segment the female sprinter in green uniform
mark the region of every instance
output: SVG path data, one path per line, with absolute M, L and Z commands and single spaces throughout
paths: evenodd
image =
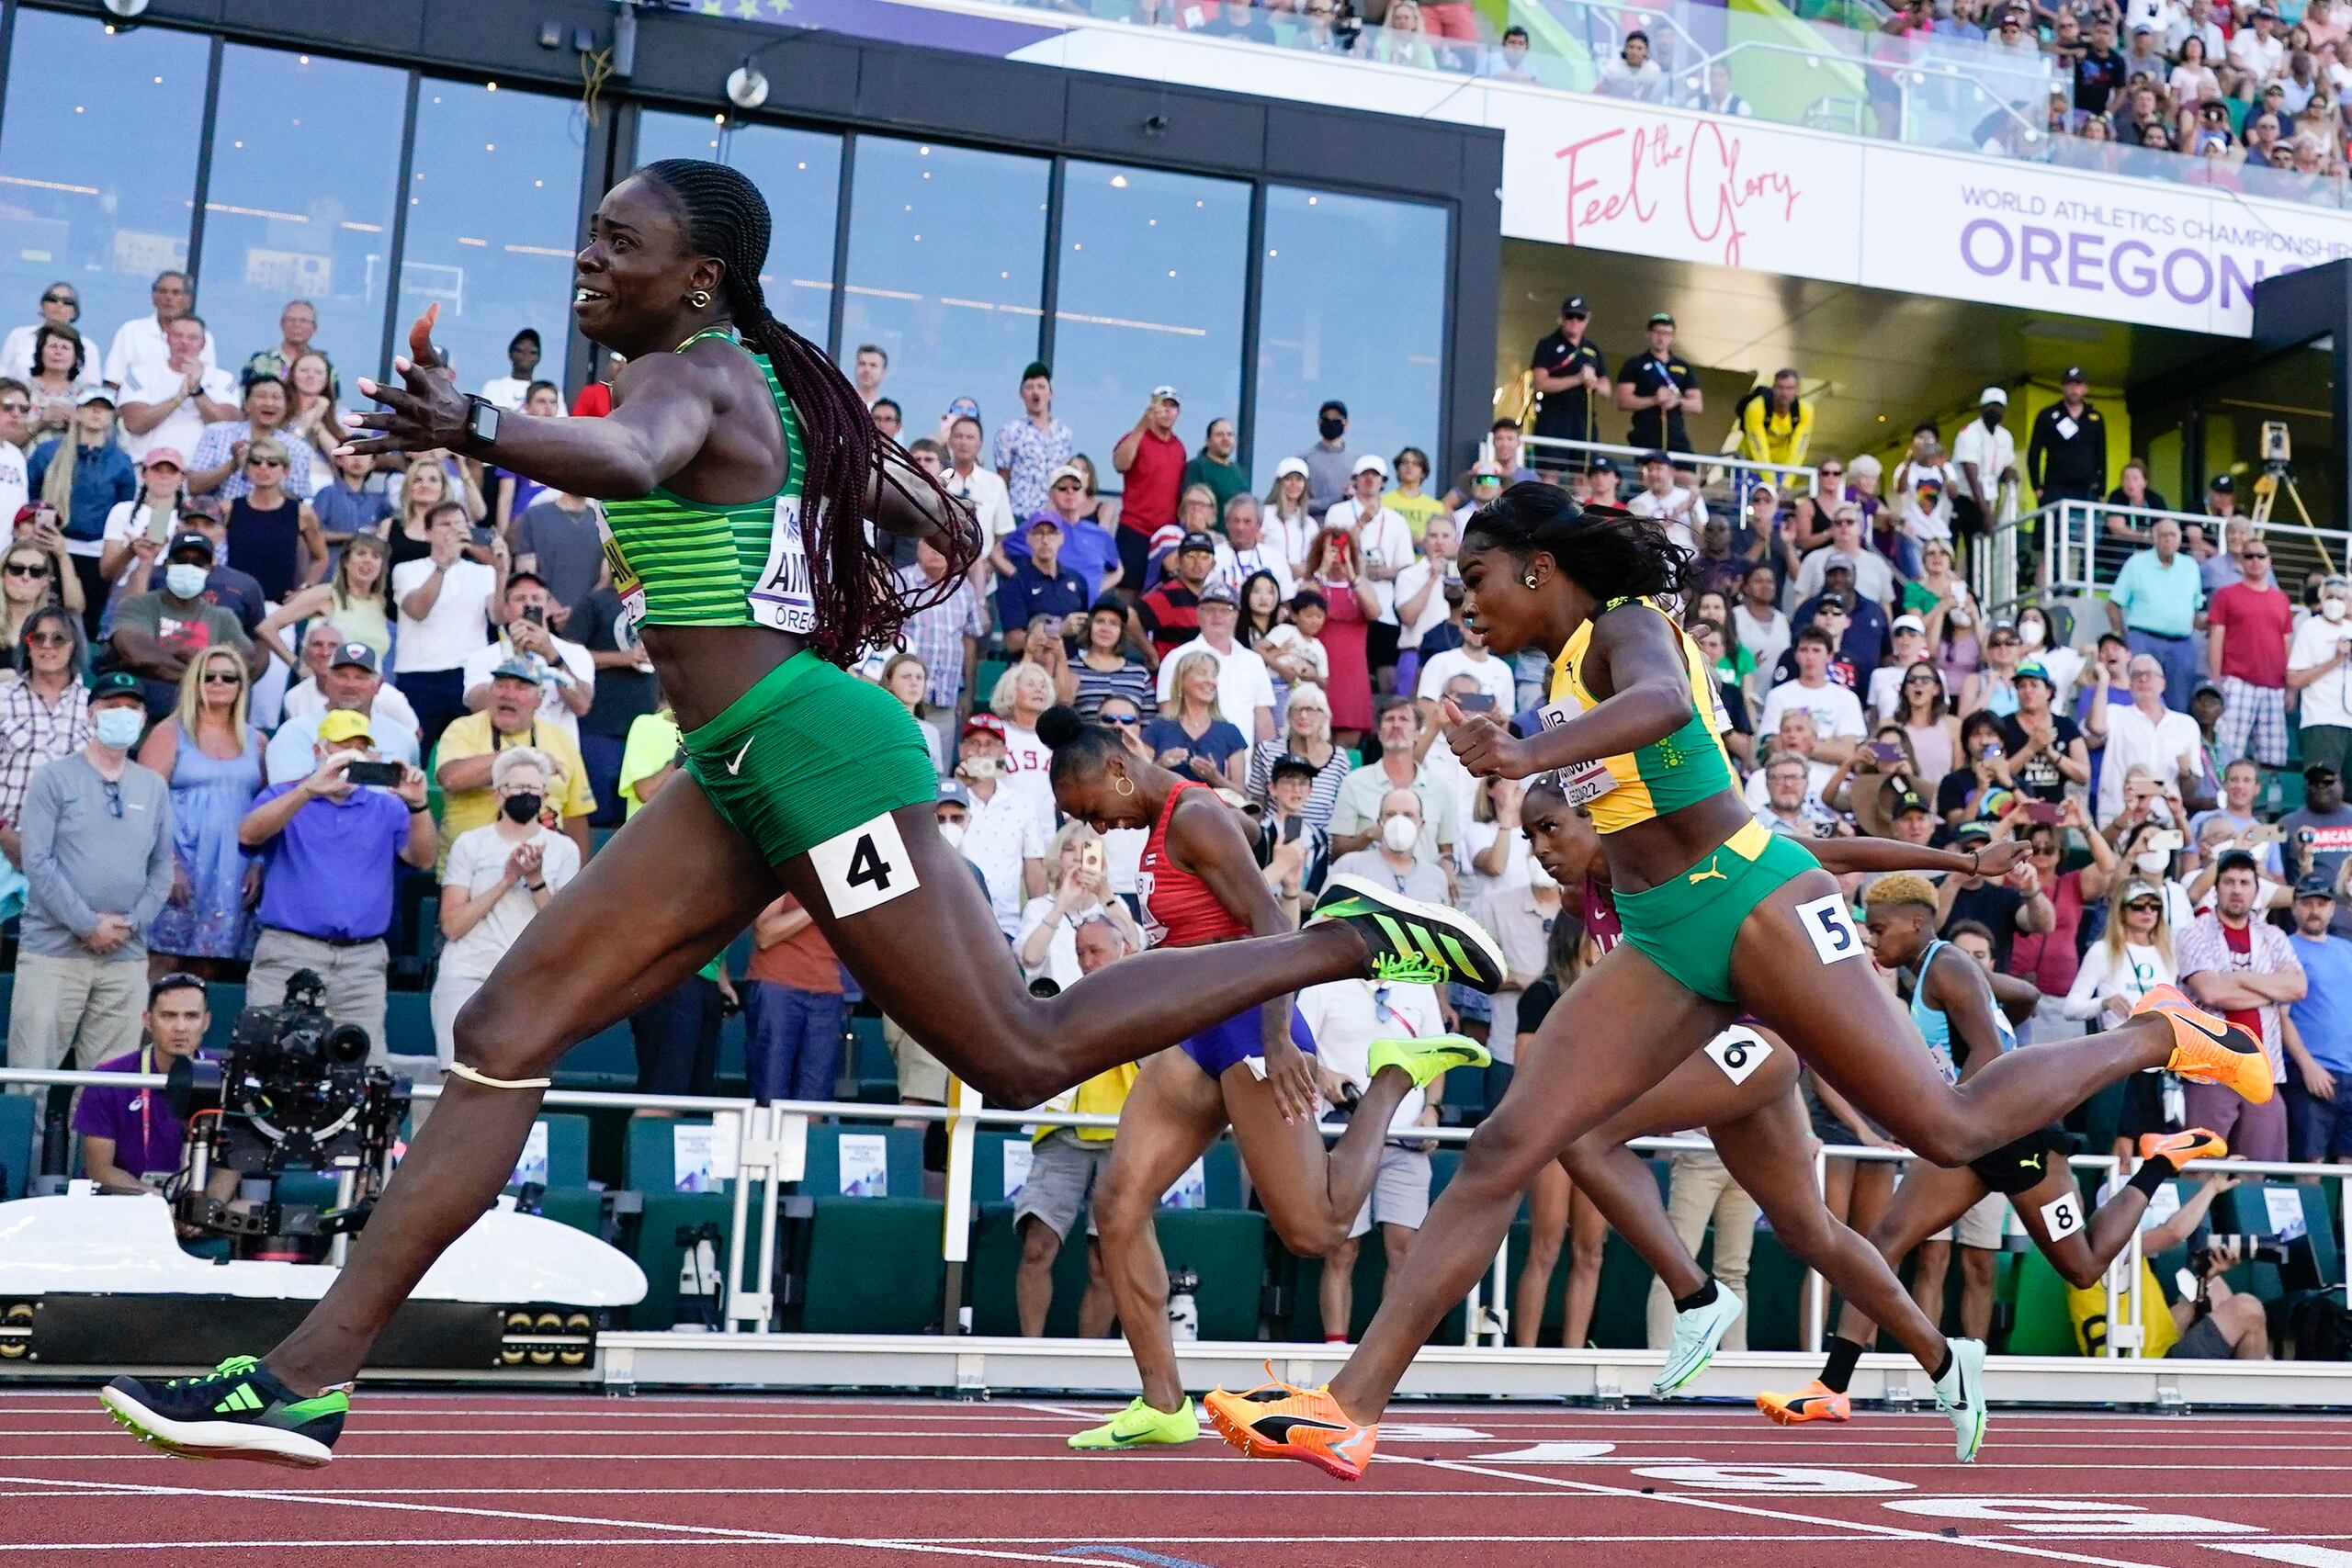
M 1797 841 L 1765 832 L 1741 800 L 1715 731 L 1713 672 L 1654 598 L 1679 591 L 1690 559 L 1654 523 L 1611 510 L 1587 515 L 1557 487 L 1525 482 L 1473 516 L 1460 555 L 1466 609 L 1501 656 L 1540 646 L 1557 660 L 1544 730 L 1524 740 L 1484 717 L 1451 726 L 1448 740 L 1474 773 L 1515 777 L 1561 768 L 1572 803 L 1588 805 L 1606 844 L 1624 942 L 1582 975 L 1536 1033 L 1502 1102 L 1480 1127 L 1355 1353 L 1326 1390 L 1271 1390 L 1241 1421 L 1252 1451 L 1308 1459 L 1346 1478 L 1359 1474 L 1376 1440 L 1376 1420 L 1418 1348 L 1487 1269 L 1535 1170 L 1651 1089 L 1744 1011 L 1775 1032 L 1838 1089 L 1933 1163 L 1961 1166 L 2041 1125 L 2052 1105 L 2072 1105 L 2132 1072 L 2158 1066 L 2266 1100 L 2272 1090 L 2266 1056 L 2245 1032 L 2171 998 L 2104 1034 L 2007 1055 L 1962 1087 L 1943 1082 L 1875 975 L 1837 883 Z M 1980 1352 L 1955 1357 L 1938 1393 L 1962 1409 L 1980 1401 Z
M 770 315 L 757 278 L 771 236 L 766 204 L 745 175 L 717 163 L 674 159 L 649 165 L 606 194 L 576 259 L 574 316 L 588 338 L 628 357 L 608 418 L 574 419 L 503 413 L 460 392 L 431 343 L 432 310 L 413 329 L 402 389 L 360 383 L 385 410 L 356 417 L 359 453 L 452 449 L 608 505 L 615 584 L 645 626 L 644 640 L 684 729 L 684 769 L 533 922 L 457 1021 L 453 1077 L 335 1283 L 301 1325 L 262 1362 L 237 1357 L 201 1381 L 117 1380 L 103 1395 L 119 1420 L 157 1446 L 207 1457 L 236 1454 L 300 1467 L 325 1464 L 368 1348 L 434 1260 L 488 1207 L 509 1177 L 560 1055 L 688 977 L 782 891 L 794 893 L 876 1004 L 993 1101 L 1025 1106 L 1280 994 L 1408 959 L 1487 990 L 1501 978 L 1493 944 L 1461 917 L 1363 893 L 1319 909 L 1311 929 L 1233 946 L 1147 954 L 1047 1000 L 1031 997 L 967 867 L 934 829 L 929 749 L 896 698 L 840 668 L 894 637 L 909 610 L 951 591 L 978 547 L 972 516 L 875 431 L 853 387 L 820 351 Z M 863 518 L 888 533 L 932 539 L 951 561 L 944 584 L 909 601 Z M 1312 1100 L 1278 1085 L 1287 1113 L 1311 1119 Z

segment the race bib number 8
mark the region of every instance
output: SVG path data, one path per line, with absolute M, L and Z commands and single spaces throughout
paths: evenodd
M 2050 1238 L 2054 1241 L 2071 1235 L 2084 1228 L 2083 1206 L 2079 1192 L 2069 1191 L 2041 1206 L 2040 1212 Z
M 885 814 L 811 848 L 808 854 L 831 912 L 839 919 L 855 915 L 916 890 L 921 885 L 895 819 Z
M 1823 964 L 1861 956 L 1866 950 L 1843 896 L 1834 894 L 1797 906 L 1795 912 Z
M 1774 1048 L 1754 1031 L 1744 1026 L 1735 1026 L 1717 1034 L 1703 1048 L 1706 1055 L 1713 1060 L 1735 1085 L 1742 1083 L 1762 1066 Z

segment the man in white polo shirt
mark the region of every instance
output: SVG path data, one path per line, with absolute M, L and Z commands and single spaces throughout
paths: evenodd
M 1238 642 L 1238 608 L 1234 587 L 1226 578 L 1213 577 L 1201 588 L 1196 614 L 1198 629 L 1195 638 L 1170 650 L 1160 661 L 1157 695 L 1163 711 L 1172 711 L 1176 670 L 1187 654 L 1205 651 L 1218 662 L 1218 706 L 1225 718 L 1253 741 L 1275 737 L 1272 678 L 1261 656 Z
M 124 447 L 135 462 L 141 461 L 152 448 L 163 446 L 184 455 L 194 450 L 206 424 L 243 418 L 234 378 L 205 358 L 208 335 L 201 319 L 189 315 L 175 319 L 164 330 L 166 355 L 163 362 L 138 361 L 121 387 L 120 420 Z
M 165 363 L 171 355 L 166 335 L 171 321 L 190 312 L 193 303 L 193 287 L 186 273 L 170 269 L 158 275 L 150 289 L 154 314 L 128 320 L 116 333 L 104 361 L 104 380 L 118 389 L 127 385 L 142 367 L 151 371 Z M 217 367 L 218 357 L 209 332 L 205 334 L 201 358 L 204 364 Z

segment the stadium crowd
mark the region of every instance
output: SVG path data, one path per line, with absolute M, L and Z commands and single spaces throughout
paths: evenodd
M 2107 528 L 2120 558 L 2105 599 L 1987 612 L 1955 570 L 2005 485 L 2160 508 L 2136 459 L 2116 466 L 2077 371 L 2018 453 L 1996 386 L 1951 444 L 1924 423 L 1900 461 L 1815 455 L 1787 372 L 1736 412 L 1746 450 L 1789 471 L 1711 502 L 1687 429 L 1704 403 L 1663 313 L 1647 322 L 1648 350 L 1610 371 L 1575 296 L 1533 356 L 1536 451 L 1505 417 L 1464 468 L 1352 444 L 1345 403 L 1327 400 L 1294 451 L 1241 463 L 1232 418 L 1163 385 L 1099 458 L 1078 451 L 1044 363 L 1019 376 L 1019 415 L 985 429 L 970 400 L 910 413 L 890 398 L 888 355 L 861 345 L 852 367 L 873 417 L 978 513 L 989 547 L 967 581 L 858 665 L 926 729 L 941 777 L 938 826 L 970 863 L 1034 987 L 1061 987 L 1143 947 L 1135 886 L 1143 835 L 1056 819 L 1038 716 L 1067 703 L 1258 818 L 1267 882 L 1298 909 L 1339 870 L 1467 908 L 1502 942 L 1511 972 L 1498 995 L 1346 981 L 1305 992 L 1326 1100 L 1344 1115 L 1375 1037 L 1458 1028 L 1493 1049 L 1487 1082 L 1408 1097 L 1358 1231 L 1401 1257 L 1430 1204 L 1431 1126 L 1474 1118 L 1507 1084 L 1515 1052 L 1590 956 L 1591 889 L 1547 877 L 1519 833 L 1521 784 L 1469 776 L 1440 735 L 1443 705 L 1535 722 L 1549 676 L 1543 659 L 1499 660 L 1464 616 L 1455 557 L 1466 518 L 1512 483 L 1552 482 L 1656 519 L 1694 556 L 1682 621 L 1716 673 L 1717 722 L 1762 827 L 1801 839 L 1864 835 L 1968 848 L 2018 838 L 2032 852 L 2004 878 L 1941 877 L 1938 918 L 1956 945 L 2040 991 L 2024 1042 L 2076 1034 L 2174 982 L 2262 1038 L 2285 1093 L 2264 1105 L 2153 1074 L 2134 1081 L 2107 1132 L 2120 1153 L 2143 1132 L 2210 1126 L 2246 1158 L 2352 1161 L 2351 580 L 2317 575 L 2289 593 L 2219 476 L 2211 533 L 2117 513 Z M 677 777 L 680 734 L 608 582 L 595 504 L 446 453 L 398 463 L 340 456 L 342 383 L 307 301 L 287 303 L 279 341 L 240 359 L 215 350 L 184 276 L 164 274 L 149 318 L 85 332 L 71 284 L 53 285 L 0 356 L 0 505 L 15 521 L 0 566 L 0 842 L 16 934 L 9 1065 L 135 1066 L 143 1035 L 187 1050 L 186 977 L 243 978 L 248 1002 L 276 1001 L 299 968 L 326 977 L 331 1009 L 389 1054 L 449 1055 L 454 1014 L 599 840 Z M 741 1008 L 753 1095 L 832 1099 L 857 994 L 804 908 L 783 897 L 727 955 L 630 1020 L 643 1092 L 714 1093 L 722 1019 Z M 1084 1210 L 1110 1132 L 1040 1132 L 1021 1192 L 1023 1327 L 1043 1324 L 1054 1255 Z M 1532 1344 L 1551 1271 L 1568 1255 L 1566 1342 L 1587 1337 L 1605 1233 L 1555 1168 L 1530 1197 L 1534 1231 L 1514 1335 Z M 1712 1226 L 1716 1276 L 1743 1294 L 1756 1212 L 1710 1154 L 1673 1157 L 1672 1213 L 1694 1247 Z M 86 1096 L 85 1165 L 119 1184 L 176 1169 L 176 1144 L 143 1120 L 136 1155 L 118 1097 Z M 1957 1231 L 1963 1333 L 1983 1334 L 2002 1220 L 1999 1201 Z M 563 409 L 527 331 L 481 396 L 546 414 Z M 1894 1165 L 1834 1161 L 1832 1205 L 1865 1226 L 1893 1190 Z M 903 1102 L 944 1103 L 946 1069 L 884 1020 Z M 1832 1089 L 1808 1082 L 1815 1134 L 1829 1144 L 1889 1146 Z M 433 1040 L 390 1038 L 387 993 L 428 978 Z M 1080 1085 L 1056 1108 L 1114 1113 L 1134 1077 L 1126 1068 Z M 1646 450 L 1632 475 L 1572 443 L 1623 438 Z M 1348 1323 L 1346 1258 L 1325 1270 L 1324 1322 Z M 909 584 L 940 581 L 944 558 L 910 543 L 899 562 Z M 1949 1253 L 1921 1257 L 1918 1289 L 1939 1306 Z M 433 891 L 429 930 L 402 931 L 419 886 Z M 593 418 L 609 389 L 592 384 L 570 412 Z

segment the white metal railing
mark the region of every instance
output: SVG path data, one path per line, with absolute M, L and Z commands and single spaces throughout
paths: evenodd
M 725 1334 L 765 1334 L 773 1323 L 777 1233 L 783 1189 L 801 1179 L 808 1126 L 813 1121 L 946 1122 L 950 1148 L 942 1258 L 952 1266 L 969 1263 L 975 1211 L 970 1181 L 974 1150 L 981 1127 L 1116 1127 L 1117 1116 L 984 1108 L 960 1081 L 951 1107 L 789 1100 L 761 1105 L 750 1100 L 553 1089 L 543 1100 L 550 1109 L 621 1109 L 690 1112 L 734 1121 L 738 1158 L 730 1190 L 734 1205 L 725 1285 Z M 2140 1227 L 2106 1274 L 2109 1332 L 2102 1357 L 2137 1356 L 2142 1284 Z M 1466 1304 L 1464 1345 L 1508 1346 L 1509 1236 Z M 2352 1269 L 2352 1166 L 2231 1160 L 2214 1168 L 2234 1176 L 2333 1180 L 2340 1184 L 2340 1266 Z M 0 1087 L 163 1087 L 164 1075 L 0 1068 Z M 1907 1151 L 1824 1145 L 1813 1159 L 1817 1189 L 1826 1190 L 1828 1160 L 1904 1164 L 1918 1157 Z M 1827 1292 L 1810 1270 L 1805 1277 L 1804 1350 L 1818 1352 L 1826 1328 Z M 1644 1153 L 1713 1151 L 1703 1138 L 1644 1138 L 1628 1145 Z M 967 1333 L 956 1269 L 952 1268 L 943 1322 L 950 1335 Z M 2109 1154 L 2073 1156 L 2071 1168 L 2120 1176 L 2123 1163 Z M 1416 1140 L 1466 1145 L 1476 1129 L 1436 1127 L 1413 1130 Z M 440 1086 L 419 1083 L 412 1092 L 418 1101 L 438 1099 Z M 757 1257 L 756 1274 L 746 1277 L 746 1253 Z M 1345 1132 L 1344 1125 L 1325 1123 L 1327 1137 Z
M 2186 540 L 2200 537 L 2217 549 L 2228 550 L 2251 529 L 2272 547 L 2272 574 L 2290 596 L 2299 597 L 2304 574 L 2314 569 L 2334 573 L 2352 570 L 2352 530 L 2269 520 L 2259 524 L 2244 513 L 2224 519 L 2202 513 L 2077 501 L 2051 502 L 2002 524 L 1971 556 L 1972 585 L 1989 614 L 1999 615 L 2032 596 L 2103 595 L 2129 556 L 2145 547 L 2147 532 L 2160 520 L 2179 523 Z M 2031 588 L 2024 581 L 2020 558 L 2027 548 L 2039 553 Z

